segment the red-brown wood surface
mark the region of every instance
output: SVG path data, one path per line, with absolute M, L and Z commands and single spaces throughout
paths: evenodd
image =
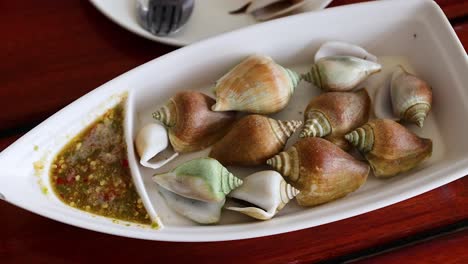
M 466 177 L 429 192 L 391 206 L 362 215 L 317 227 L 275 236 L 247 240 L 213 243 L 173 243 L 136 240 L 108 235 L 77 228 L 47 219 L 0 201 L 0 263 L 60 262 L 81 263 L 92 260 L 113 261 L 181 262 L 280 263 L 290 262 L 303 263 L 331 259 L 382 246 L 388 243 L 468 220 L 468 178 Z M 0 150 L 5 148 L 29 128 L 72 101 L 103 83 L 136 66 L 171 51 L 176 48 L 146 40 L 136 36 L 115 25 L 94 9 L 88 1 L 68 0 L 44 1 L 2 1 L 0 21 L 2 61 L 0 65 L 0 103 L 4 110 L 0 112 Z M 458 259 L 453 256 L 465 251 L 460 247 L 451 247 L 456 243 L 451 239 L 437 239 L 387 253 L 377 260 L 395 260 L 414 251 L 416 256 L 431 255 L 438 249 L 438 263 L 448 263 Z M 468 13 L 466 6 L 467 1 L 442 0 L 437 1 L 452 20 L 456 31 L 464 45 L 468 48 L 468 23 L 463 22 Z M 455 241 L 466 244 L 467 232 L 455 233 Z M 352 3 L 360 1 L 335 0 L 334 5 Z

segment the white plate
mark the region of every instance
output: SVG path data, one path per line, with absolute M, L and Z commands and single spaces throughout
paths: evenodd
M 186 25 L 177 33 L 168 37 L 158 37 L 149 33 L 138 25 L 135 15 L 135 6 L 136 0 L 90 0 L 96 8 L 113 21 L 128 30 L 138 35 L 155 41 L 177 46 L 184 46 L 222 33 L 227 32 L 257 23 L 251 15 L 245 14 L 230 15 L 229 12 L 238 8 L 248 1 L 216 0 L 195 0 L 195 6 L 192 15 Z M 317 10 L 325 8 L 332 0 L 312 0 L 304 6 L 300 8 L 297 12 Z
M 105 84 L 74 102 L 45 121 L 21 138 L 0 154 L 0 191 L 8 202 L 49 218 L 88 229 L 124 236 L 144 239 L 178 241 L 214 241 L 240 239 L 276 234 L 316 226 L 367 212 L 413 197 L 464 176 L 468 173 L 468 141 L 464 139 L 468 131 L 468 122 L 466 122 L 468 94 L 468 59 L 462 46 L 442 11 L 432 0 L 396 0 L 392 1 L 380 1 L 329 9 L 322 12 L 309 13 L 268 22 L 227 34 L 180 49 L 136 68 Z M 275 218 L 266 222 L 257 222 L 233 212 L 224 212 L 221 226 L 198 226 L 170 212 L 159 198 L 149 177 L 153 172 L 137 165 L 132 139 L 137 129 L 150 119 L 149 114 L 177 91 L 190 88 L 208 90 L 214 82 L 234 65 L 246 56 L 255 53 L 267 54 L 283 65 L 301 71 L 309 67 L 313 60 L 316 49 L 324 40 L 342 40 L 352 42 L 363 46 L 376 55 L 400 55 L 406 57 L 418 74 L 433 86 L 434 104 L 433 109 L 423 129 L 411 127 L 419 135 L 432 138 L 434 149 L 432 158 L 412 171 L 388 180 L 380 180 L 370 177 L 367 183 L 357 191 L 344 198 L 318 207 L 302 209 L 291 203 Z M 160 231 L 133 225 L 115 224 L 108 218 L 91 215 L 64 205 L 50 192 L 45 196 L 41 190 L 41 186 L 50 189 L 48 178 L 49 164 L 53 157 L 69 139 L 118 100 L 118 94 L 129 91 L 126 131 L 130 166 L 146 205 L 155 204 L 154 208 L 166 226 Z M 311 86 L 302 83 L 296 90 L 292 105 L 275 117 L 288 119 L 301 118 L 299 112 L 317 91 Z M 32 164 L 40 159 L 45 165 L 43 171 L 36 176 Z M 246 175 L 248 171 L 235 170 L 240 175 Z

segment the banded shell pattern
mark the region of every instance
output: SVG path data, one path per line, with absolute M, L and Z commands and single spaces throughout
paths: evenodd
M 289 138 L 302 123 L 301 121 L 281 121 L 260 115 L 249 115 L 244 117 L 235 123 L 232 128 L 221 140 L 214 144 L 209 156 L 219 161 L 225 166 L 229 165 L 248 166 L 259 165 L 264 164 L 266 160 L 283 150 Z
M 261 171 L 250 175 L 245 178 L 243 185 L 230 193 L 229 196 L 236 199 L 248 202 L 254 206 L 238 207 L 231 206 L 226 208 L 227 209 L 240 212 L 260 220 L 269 220 L 300 192 L 297 189 L 287 183 L 279 173 L 275 171 L 270 170 L 268 171 Z
M 210 109 L 215 103 L 214 99 L 202 93 L 194 91 L 183 91 L 178 93 L 173 97 L 160 109 L 153 114 L 153 118 L 163 123 L 169 129 L 169 139 L 175 151 L 181 153 L 191 152 L 201 150 L 211 145 L 221 138 L 227 131 L 235 119 L 235 112 L 214 112 Z
M 269 114 L 278 112 L 286 107 L 300 79 L 298 74 L 277 64 L 269 57 L 258 55 L 253 55 L 244 60 L 225 75 L 217 81 L 214 91 L 216 98 L 216 103 L 212 108 L 213 111 L 225 111 L 234 110 L 260 114 Z
M 299 204 L 303 206 L 313 206 L 325 203 L 343 197 L 359 188 L 366 180 L 370 169 L 368 165 L 358 160 L 335 145 L 323 139 L 315 137 L 308 137 L 300 140 L 286 151 L 280 153 L 267 161 L 267 164 L 279 172 L 296 188 L 301 192 L 295 197 Z
M 346 135 L 345 138 L 363 154 L 371 166 L 376 177 L 390 177 L 402 172 L 407 171 L 415 167 L 432 155 L 432 141 L 429 139 L 421 138 L 403 126 L 393 120 L 385 119 L 375 119 Z

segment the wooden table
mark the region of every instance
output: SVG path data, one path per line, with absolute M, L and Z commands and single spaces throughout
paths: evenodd
M 94 260 L 131 261 L 135 263 L 142 261 L 157 263 L 175 262 L 202 263 L 206 262 L 221 263 L 300 263 L 320 261 L 332 262 L 353 261 L 373 263 L 415 262 L 428 263 L 468 263 L 468 231 L 466 227 L 468 216 L 468 177 L 456 181 L 403 202 L 352 218 L 304 230 L 261 238 L 219 243 L 174 243 L 145 241 L 118 237 L 80 229 L 39 216 L 0 201 L 0 263 L 48 263 L 57 262 L 82 263 Z M 110 21 L 92 7 L 88 1 L 68 0 L 43 1 L 2 1 L 0 21 L 1 40 L 0 45 L 0 106 L 0 150 L 6 147 L 23 134 L 53 113 L 84 94 L 111 79 L 141 64 L 171 51 L 176 48 L 146 40 L 130 33 Z M 440 0 L 438 2 L 451 21 L 461 41 L 468 47 L 468 1 Z M 347 4 L 360 1 L 335 0 L 333 5 Z

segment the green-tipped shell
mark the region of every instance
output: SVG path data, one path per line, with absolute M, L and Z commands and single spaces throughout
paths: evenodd
M 199 158 L 183 163 L 173 170 L 167 173 L 154 175 L 153 180 L 162 187 L 179 195 L 192 199 L 208 202 L 221 202 L 229 192 L 242 184 L 242 180 L 236 177 L 231 173 L 215 159 L 207 158 Z
M 395 115 L 404 120 L 415 123 L 420 127 L 422 127 L 425 119 L 431 109 L 432 99 L 432 91 L 427 83 L 415 76 L 405 71 L 403 67 L 400 66 L 393 72 L 391 80 L 391 98 L 393 110 Z
M 374 62 L 349 56 L 331 56 L 329 57 L 325 57 L 319 60 L 312 66 L 310 71 L 302 76 L 303 79 L 311 83 L 325 91 L 350 91 L 372 74 L 381 71 L 381 65 Z
M 255 55 L 249 57 L 236 66 L 216 82 L 216 87 L 213 89 L 216 96 L 216 104 L 212 106 L 212 111 L 228 111 L 232 110 L 262 114 L 269 114 L 278 112 L 286 107 L 300 79 L 298 74 L 275 63 L 271 58 L 266 56 Z
M 299 135 L 300 138 L 309 137 L 323 137 L 331 133 L 332 129 L 330 123 L 323 113 L 322 113 L 318 111 L 310 111 L 300 134 Z

